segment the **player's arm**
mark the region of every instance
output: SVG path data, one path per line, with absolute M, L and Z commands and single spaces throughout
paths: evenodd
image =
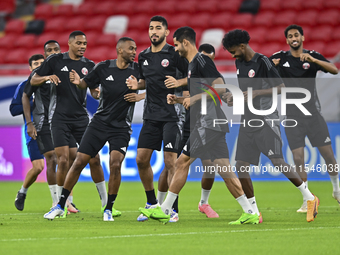
M 300 60 L 302 61 L 306 61 L 317 64 L 318 65 L 327 72 L 328 72 L 332 74 L 338 74 L 339 70 L 337 68 L 334 64 L 327 61 L 321 60 L 316 58 L 312 56 L 308 53 L 303 53 L 301 54 L 300 55 Z
M 271 88 L 260 90 L 254 90 L 252 96 L 252 98 L 254 98 L 258 96 L 272 96 L 272 92 L 274 88 L 276 88 L 279 95 L 280 93 L 281 95 L 281 88 L 285 87 L 284 83 L 283 83 L 279 85 Z M 244 91 L 243 93 L 245 101 L 247 101 L 248 95 L 247 91 Z
M 187 84 L 187 77 L 180 79 L 178 79 L 178 80 L 171 76 L 166 76 L 167 79 L 164 82 L 166 87 L 169 88 L 177 88 L 182 86 L 186 86 Z
M 32 76 L 31 81 L 31 85 L 34 86 L 41 86 L 44 82 L 49 81 L 57 85 L 61 82 L 57 75 L 53 75 L 41 76 L 36 73 Z
M 146 93 L 147 92 L 145 92 L 140 94 L 134 93 L 129 93 L 124 95 L 124 100 L 128 101 L 129 102 L 138 102 L 144 99 L 145 99 Z
M 100 97 L 100 89 L 98 86 L 97 88 L 91 89 L 90 90 L 91 95 L 93 98 L 98 100 Z
M 135 76 L 131 75 L 130 77 L 126 79 L 126 83 L 128 88 L 131 90 L 141 90 L 145 89 L 145 80 L 140 78 L 138 82 L 137 79 Z
M 23 108 L 21 100 L 22 95 L 23 91 L 23 87 L 24 87 L 22 83 L 20 83 L 17 88 L 11 102 L 9 109 L 12 116 L 17 116 L 23 113 Z
M 27 128 L 27 134 L 35 140 L 37 135 L 37 132 L 35 126 L 34 126 L 32 121 L 30 121 L 31 117 L 31 112 L 30 97 L 24 92 L 23 91 L 22 100 L 22 104 L 24 116 L 26 120 L 30 120 L 26 122 Z
M 70 82 L 74 84 L 80 89 L 82 89 L 82 90 L 87 88 L 88 86 L 86 82 L 85 83 L 84 79 L 80 79 L 80 77 L 75 70 L 72 69 L 69 74 Z

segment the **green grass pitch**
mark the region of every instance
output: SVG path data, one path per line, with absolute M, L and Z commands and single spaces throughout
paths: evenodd
M 0 255 L 17 254 L 131 254 L 210 254 L 300 254 L 338 254 L 338 239 L 340 231 L 340 209 L 336 201 L 331 197 L 332 187 L 330 181 L 316 182 L 309 183 L 310 190 L 320 198 L 319 216 L 313 222 L 307 223 L 305 214 L 296 213 L 302 202 L 301 194 L 290 182 L 254 182 L 255 193 L 260 210 L 263 215 L 264 223 L 256 225 L 229 226 L 228 222 L 236 219 L 242 214 L 238 204 L 229 193 L 223 182 L 215 182 L 209 201 L 211 205 L 221 216 L 217 219 L 208 219 L 197 210 L 201 190 L 199 182 L 188 182 L 180 194 L 179 200 L 180 216 L 179 222 L 164 225 L 156 221 L 137 222 L 138 208 L 144 206 L 146 201 L 142 185 L 138 182 L 123 182 L 115 204 L 115 208 L 122 211 L 122 215 L 113 222 L 103 222 L 101 213 L 99 196 L 93 183 L 78 183 L 74 190 L 74 202 L 82 212 L 70 215 L 65 219 L 57 219 L 50 221 L 43 219 L 43 214 L 47 212 L 51 206 L 51 199 L 47 183 L 37 183 L 31 186 L 28 192 L 24 212 L 17 211 L 14 205 L 14 198 L 22 183 L 14 182 L 0 182 Z

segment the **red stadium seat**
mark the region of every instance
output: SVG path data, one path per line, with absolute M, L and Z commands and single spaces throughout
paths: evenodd
M 333 29 L 329 26 L 317 26 L 319 27 L 314 27 L 312 31 L 308 37 L 308 40 L 317 41 L 323 41 L 328 42 L 331 40 Z
M 281 0 L 262 0 L 260 3 L 260 11 L 272 11 L 276 12 L 280 10 L 281 10 Z
M 59 35 L 58 33 L 50 32 L 46 33 L 44 33 L 39 36 L 38 37 L 36 41 L 36 47 L 40 47 L 42 48 L 46 42 L 50 40 L 54 40 L 58 41 Z
M 29 76 L 31 72 L 29 69 L 16 69 L 15 71 L 14 69 L 14 74 L 16 75 L 25 76 Z
M 70 4 L 60 4 L 62 5 L 57 6 L 55 12 L 54 16 L 55 15 L 56 16 L 71 17 L 75 14 L 74 9 L 74 5 Z
M 10 49 L 14 48 L 14 44 L 17 39 L 18 39 L 18 35 L 12 34 L 8 34 L 10 35 L 5 35 L 5 36 L 0 38 L 0 49 Z
M 268 27 L 272 26 L 272 22 L 274 18 L 275 14 L 275 13 L 271 11 L 267 11 L 265 12 L 261 12 L 256 15 L 255 15 L 254 19 L 254 23 L 253 23 L 255 26 Z
M 14 69 L 0 69 L 0 76 L 13 76 L 15 74 L 16 70 Z
M 25 49 L 15 49 L 11 51 L 6 55 L 5 55 L 4 59 L 4 63 L 19 64 L 27 63 L 28 65 L 28 60 L 27 56 L 26 51 Z
M 85 35 L 86 33 L 87 45 L 89 47 L 95 47 L 97 45 L 97 41 L 99 41 L 101 37 L 105 36 L 102 33 L 98 32 L 90 31 L 92 32 L 86 32 Z
M 266 38 L 269 42 L 276 42 L 280 43 L 285 42 L 286 38 L 285 39 L 284 31 L 286 27 L 277 27 L 273 28 L 269 28 L 267 29 Z
M 282 47 L 280 43 L 268 43 L 270 44 L 266 44 L 260 47 L 259 52 L 260 53 L 268 57 L 269 57 L 274 53 L 279 51 L 282 50 Z
M 19 36 L 18 36 L 16 41 L 14 42 L 14 46 L 19 48 L 30 49 L 34 47 L 35 47 L 37 38 L 36 37 L 35 35 L 29 34 L 24 34 Z
M 96 16 L 94 17 L 93 17 L 86 19 L 86 21 L 84 25 L 84 31 L 85 33 L 89 31 L 102 32 L 105 25 L 106 19 L 105 17 L 101 16 Z
M 339 25 L 339 14 L 340 16 L 339 10 L 329 10 L 327 11 L 323 11 L 319 13 L 317 21 L 319 25 L 324 25 L 335 26 Z
M 0 3 L 0 12 L 8 14 L 13 13 L 15 10 L 15 0 L 2 0 Z
M 281 9 L 284 10 L 289 10 L 300 11 L 301 9 L 303 0 L 288 0 L 286 1 L 282 1 L 281 5 Z
M 127 1 L 129 2 L 121 2 L 117 5 L 115 6 L 114 11 L 113 9 L 115 15 L 118 14 L 126 15 L 130 16 L 134 14 L 134 6 L 135 2 L 131 1 Z
M 14 19 L 7 22 L 5 28 L 5 33 L 8 34 L 22 34 L 24 32 L 26 25 L 25 21 L 17 19 Z
M 217 10 L 220 12 L 227 12 L 236 13 L 238 12 L 242 1 L 238 0 L 230 0 L 226 1 L 218 1 L 217 6 Z
M 117 57 L 117 53 L 116 48 L 111 48 L 113 49 L 109 49 L 108 53 L 107 51 L 106 59 L 116 59 Z M 136 56 L 137 58 L 137 55 Z
M 94 15 L 102 15 L 107 17 L 112 15 L 116 13 L 115 12 L 114 9 L 116 8 L 116 4 L 113 2 L 107 1 L 109 2 L 104 2 L 98 1 L 95 7 L 94 8 Z
M 248 32 L 250 36 L 250 42 L 252 45 L 253 41 L 255 43 L 266 43 L 267 41 L 267 36 L 270 32 L 270 29 L 266 29 L 265 27 L 257 27 L 255 28 L 249 29 Z
M 68 22 L 66 18 L 62 17 L 58 17 L 56 18 L 50 19 L 46 21 L 44 29 L 44 33 L 46 32 L 50 32 L 59 33 L 63 31 L 64 29 L 64 27 L 67 23 Z
M 328 43 L 327 43 L 326 47 L 325 47 L 323 52 L 320 52 L 327 58 L 332 58 L 337 55 L 340 51 L 340 40 L 332 42 Z
M 68 45 L 68 41 L 70 33 L 69 32 L 66 32 L 62 33 L 58 35 L 58 40 L 56 41 L 58 41 L 61 48 L 64 49 L 68 50 L 69 46 Z M 63 50 L 62 51 L 63 53 Z
M 186 13 L 182 13 L 180 14 L 174 15 L 169 18 L 168 21 L 168 25 L 170 29 L 175 29 L 175 30 L 180 27 L 185 26 L 186 26 L 187 23 L 188 25 L 189 15 L 185 14 Z
M 162 2 L 162 4 L 157 4 L 153 7 L 155 8 L 154 10 L 159 16 L 159 13 L 172 14 L 176 14 L 175 8 L 176 6 L 176 2 L 174 1 L 164 1 L 166 2 Z
M 254 20 L 254 15 L 250 14 L 236 14 L 231 17 L 230 22 L 231 27 L 235 28 L 244 29 L 248 29 L 251 25 L 252 27 L 253 18 Z
M 324 2 L 324 8 L 331 9 L 336 9 L 340 10 L 340 1 L 338 0 L 328 0 Z
M 187 0 L 189 1 L 178 1 L 176 6 L 175 7 L 177 13 L 188 13 L 186 14 L 194 13 L 196 12 L 197 2 L 192 0 Z M 195 17 L 190 17 L 193 18 Z
M 133 30 L 128 30 L 127 32 L 122 35 L 128 37 L 129 37 L 133 39 L 136 43 L 136 44 L 138 48 L 140 44 L 141 45 L 149 44 L 151 43 L 149 38 L 148 33 L 147 31 Z
M 107 55 L 110 50 L 115 50 L 115 48 L 107 47 L 108 46 L 104 46 L 100 47 L 90 48 L 86 50 L 85 57 L 95 62 L 96 63 L 103 61 L 107 59 Z
M 313 50 L 318 52 L 322 54 L 323 54 L 324 50 L 326 45 L 325 42 L 319 41 L 317 42 L 304 42 L 304 48 L 309 50 Z M 328 45 L 327 46 L 328 48 Z
M 323 8 L 323 4 L 324 0 L 310 0 L 306 1 L 303 1 L 302 6 L 305 9 L 322 10 Z
M 77 16 L 83 16 L 92 17 L 94 12 L 94 10 L 97 5 L 97 3 L 95 2 L 85 2 L 81 4 L 74 10 L 74 11 Z
M 158 3 L 154 1 L 136 1 L 135 4 L 134 9 L 135 13 L 140 14 L 146 14 L 150 16 L 154 16 L 153 15 L 155 11 L 155 6 L 159 4 Z
M 84 30 L 84 26 L 87 21 L 87 19 L 85 17 L 81 16 L 80 17 L 76 17 L 67 19 L 67 22 L 64 26 L 64 31 L 72 32 L 73 31 L 78 30 L 82 31 Z
M 319 14 L 316 10 L 308 10 L 303 12 L 303 15 L 297 15 L 296 19 L 296 23 L 301 26 L 307 25 L 314 26 L 316 24 Z
M 297 13 L 293 11 L 284 11 L 286 12 L 281 12 L 277 13 L 277 14 L 273 20 L 273 24 L 276 26 L 287 26 L 291 24 L 294 24 L 295 22 L 296 16 L 297 18 Z
M 235 60 L 232 57 L 232 56 L 228 51 L 223 49 L 223 47 L 220 47 L 218 51 L 217 51 L 215 55 L 216 55 L 215 59 L 218 60 L 222 60 L 220 59 L 227 60 Z
M 7 52 L 6 49 L 4 49 L 0 47 L 0 64 L 3 64 L 4 62 L 5 54 L 6 56 Z M 1 72 L 0 74 L 1 76 Z
M 224 31 L 228 31 L 230 27 L 230 22 L 229 22 L 233 15 L 233 14 L 227 12 L 225 13 L 219 13 L 213 16 L 214 17 L 210 19 L 209 23 L 209 27 L 214 28 L 220 28 L 226 30 Z
M 41 19 L 46 20 L 52 18 L 54 15 L 54 6 L 51 4 L 40 4 L 35 8 L 35 12 L 34 13 L 35 19 Z
M 116 35 L 112 34 L 101 34 L 101 35 L 97 37 L 96 43 L 96 47 L 99 46 L 105 46 L 109 47 L 113 49 L 115 49 L 116 45 L 117 39 Z
M 216 14 L 217 10 L 218 12 L 219 5 L 219 1 L 209 0 L 203 0 L 205 1 L 200 1 L 198 5 L 197 6 L 197 11 L 200 12 L 205 13 L 209 13 Z
M 209 22 L 212 18 L 212 15 L 211 15 L 207 13 L 202 13 L 200 14 L 196 14 L 193 19 L 189 19 L 188 26 L 189 26 L 195 29 L 196 28 L 204 29 L 209 28 Z
M 43 44 L 42 46 L 33 48 L 27 51 L 27 59 L 29 59 L 32 55 L 36 54 L 40 54 L 44 55 L 44 53 Z
M 340 38 L 340 29 L 334 29 L 332 33 L 332 39 L 334 40 L 338 40 L 339 42 Z
M 141 29 L 141 30 L 146 32 L 147 33 L 149 25 L 150 18 L 148 15 L 140 14 L 142 15 L 137 15 L 129 18 L 128 29 Z

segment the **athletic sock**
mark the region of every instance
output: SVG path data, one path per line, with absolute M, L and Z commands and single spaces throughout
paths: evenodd
M 53 204 L 58 203 L 59 199 L 57 191 L 57 185 L 55 184 L 53 185 L 49 185 L 49 187 L 53 203 Z
M 163 203 L 166 196 L 167 192 L 163 192 L 158 190 L 157 195 L 157 199 L 160 205 Z
M 208 201 L 211 190 L 206 190 L 202 188 L 201 192 L 201 196 L 200 205 L 207 204 L 208 204 Z
M 333 187 L 333 192 L 338 192 L 340 191 L 339 184 L 339 176 L 338 174 L 333 176 L 330 175 L 331 182 Z
M 117 194 L 111 194 L 113 195 L 108 194 L 108 198 L 106 208 L 105 206 L 105 210 L 109 210 L 112 211 L 112 208 L 114 203 L 117 196 Z
M 175 201 L 174 200 L 173 208 L 175 212 L 179 213 L 178 202 L 178 195 Z
M 60 198 L 62 193 L 63 187 L 64 186 L 61 186 L 57 185 L 57 189 L 58 201 Z
M 101 200 L 102 207 L 106 206 L 107 204 L 108 199 L 106 190 L 106 186 L 105 181 L 101 181 L 103 182 L 99 182 L 95 184 L 99 195 Z
M 300 191 L 303 197 L 303 200 L 314 200 L 314 197 L 312 193 L 310 192 L 305 183 L 303 183 L 298 187 L 297 187 Z
M 149 191 L 145 191 L 146 193 L 147 199 L 147 203 L 152 205 L 157 204 L 157 201 L 154 190 L 155 189 Z
M 305 181 L 307 182 L 303 182 L 305 183 L 307 188 L 308 188 L 308 181 Z
M 69 196 L 68 199 L 69 202 L 72 203 L 73 203 L 73 196 Z
M 240 205 L 245 213 L 255 214 L 254 210 L 253 210 L 251 205 L 247 199 L 246 195 L 244 194 L 239 197 L 235 199 L 237 200 L 237 201 Z
M 27 189 L 22 186 L 20 190 L 19 189 L 19 193 L 22 193 L 27 194 L 28 188 Z
M 67 199 L 70 193 L 70 191 L 66 190 L 68 189 L 63 188 L 60 199 L 58 204 L 60 205 L 62 209 L 64 209 L 66 202 Z
M 169 191 L 168 192 L 167 196 L 165 200 L 161 206 L 163 212 L 167 215 L 169 215 L 171 212 L 171 208 L 172 208 L 175 201 L 178 196 L 178 194 L 173 193 Z
M 252 207 L 253 211 L 258 215 L 260 215 L 257 205 L 255 198 L 255 196 L 251 198 L 248 198 L 248 201 Z

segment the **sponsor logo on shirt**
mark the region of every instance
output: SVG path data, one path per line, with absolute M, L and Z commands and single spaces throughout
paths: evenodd
M 169 65 L 169 60 L 168 59 L 164 59 L 161 61 L 161 65 L 164 67 L 170 66 Z
M 105 79 L 109 81 L 114 81 L 114 77 L 113 79 L 112 75 L 109 76 Z
M 143 63 L 144 66 L 148 65 L 148 61 L 146 59 Z
M 255 76 L 255 72 L 252 68 L 250 71 L 249 69 L 248 76 L 248 77 L 253 78 Z
M 62 71 L 67 71 L 68 72 L 69 71 L 67 67 L 68 66 L 64 66 L 61 70 Z
M 83 75 L 87 75 L 88 73 L 88 69 L 85 67 L 83 67 L 81 71 Z
M 288 62 L 288 61 L 282 65 L 285 67 L 290 67 L 289 63 Z
M 310 68 L 310 64 L 308 63 L 303 63 L 302 67 L 304 67 L 302 68 L 306 70 Z

